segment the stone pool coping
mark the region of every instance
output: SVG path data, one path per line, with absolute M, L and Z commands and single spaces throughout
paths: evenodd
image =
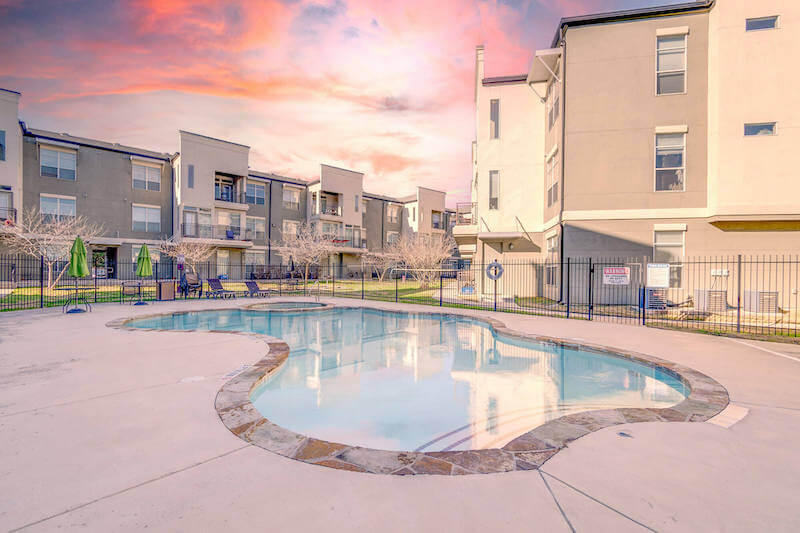
M 488 324 L 499 335 L 631 360 L 665 372 L 679 379 L 691 392 L 683 401 L 669 408 L 620 408 L 572 413 L 549 421 L 517 437 L 501 448 L 438 452 L 389 451 L 330 442 L 303 435 L 277 425 L 262 416 L 250 401 L 250 393 L 283 365 L 289 355 L 289 345 L 277 338 L 260 334 L 222 330 L 199 330 L 206 333 L 220 333 L 242 335 L 258 339 L 266 344 L 267 352 L 260 360 L 225 383 L 217 393 L 214 406 L 222 422 L 232 433 L 247 442 L 286 457 L 312 464 L 349 471 L 398 475 L 456 475 L 493 473 L 537 469 L 571 442 L 594 431 L 620 424 L 640 422 L 704 422 L 722 411 L 729 403 L 728 391 L 714 379 L 689 367 L 641 353 L 588 343 L 565 340 L 513 330 L 497 319 L 465 313 L 407 310 L 393 310 L 398 312 L 467 318 Z M 198 330 L 182 330 L 133 328 L 126 325 L 129 321 L 165 315 L 231 309 L 258 310 L 259 303 L 242 306 L 149 314 L 119 319 L 107 323 L 107 327 L 139 331 L 193 332 Z M 325 311 L 335 307 L 386 311 L 381 307 L 326 304 L 325 306 L 296 309 L 268 309 L 269 312 Z

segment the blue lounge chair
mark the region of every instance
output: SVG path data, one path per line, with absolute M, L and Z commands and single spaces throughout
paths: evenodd
M 217 298 L 219 297 L 226 298 L 230 297 L 235 298 L 235 294 L 233 291 L 225 289 L 222 285 L 220 279 L 216 278 L 209 278 L 208 281 L 209 286 L 209 290 L 207 293 L 208 298 L 212 297 Z
M 262 288 L 254 281 L 244 281 L 247 288 L 249 297 L 264 296 L 269 296 L 273 291 L 270 289 L 266 289 Z

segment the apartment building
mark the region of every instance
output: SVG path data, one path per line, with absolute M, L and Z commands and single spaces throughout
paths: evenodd
M 483 47 L 476 50 L 476 140 L 473 145 L 472 203 L 457 206 L 457 225 L 454 231 L 462 255 L 478 261 L 586 257 L 642 257 L 644 261 L 671 262 L 673 287 L 682 284 L 680 261 L 684 256 L 789 252 L 800 251 L 800 187 L 789 150 L 800 142 L 800 91 L 796 91 L 796 63 L 800 48 L 796 30 L 800 22 L 800 3 L 775 0 L 716 0 L 561 19 L 550 48 L 535 51 L 528 73 L 494 78 L 483 77 Z M 551 270 L 546 283 L 558 285 L 560 272 Z
M 53 217 L 83 216 L 102 225 L 105 233 L 89 242 L 93 266 L 111 278 L 117 275 L 119 263 L 133 263 L 142 244 L 149 244 L 153 258 L 159 260 L 158 243 L 167 238 L 214 245 L 215 275 L 239 274 L 242 265 L 250 272 L 286 262 L 276 251 L 286 233 L 295 233 L 306 222 L 332 238 L 337 250 L 327 263 L 332 267 L 360 265 L 365 250 L 380 251 L 407 232 L 448 232 L 452 218 L 445 206 L 445 193 L 421 187 L 409 198 L 393 198 L 363 192 L 363 173 L 322 164 L 318 179 L 307 181 L 250 169 L 250 148 L 246 145 L 185 131 L 178 131 L 178 150 L 170 154 L 157 152 L 28 127 L 18 119 L 19 92 L 1 90 L 0 101 L 0 223 L 14 223 L 20 210 L 36 208 Z

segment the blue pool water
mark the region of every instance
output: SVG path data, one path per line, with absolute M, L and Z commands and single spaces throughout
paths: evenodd
M 329 441 L 382 449 L 436 451 L 499 447 L 523 433 L 551 419 L 574 412 L 619 407 L 667 407 L 682 401 L 688 393 L 681 381 L 666 373 L 622 358 L 499 336 L 487 325 L 471 318 L 358 309 L 336 308 L 320 311 L 276 312 L 249 310 L 227 310 L 194 312 L 139 319 L 127 325 L 139 328 L 250 331 L 282 338 L 292 348 L 287 362 L 251 394 L 251 401 L 266 418 L 293 431 Z

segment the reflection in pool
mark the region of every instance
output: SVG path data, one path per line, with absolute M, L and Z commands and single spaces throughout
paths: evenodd
M 381 449 L 436 451 L 501 447 L 515 437 L 554 418 L 574 412 L 621 407 L 667 407 L 682 401 L 688 393 L 683 384 L 671 374 L 622 358 L 496 335 L 491 327 L 479 321 L 463 317 L 345 308 L 335 308 L 323 311 L 274 313 L 252 310 L 224 310 L 174 314 L 135 320 L 127 325 L 142 328 L 248 331 L 276 336 L 286 341 L 292 350 L 286 363 L 250 395 L 253 403 L 264 416 L 282 427 L 324 440 Z

